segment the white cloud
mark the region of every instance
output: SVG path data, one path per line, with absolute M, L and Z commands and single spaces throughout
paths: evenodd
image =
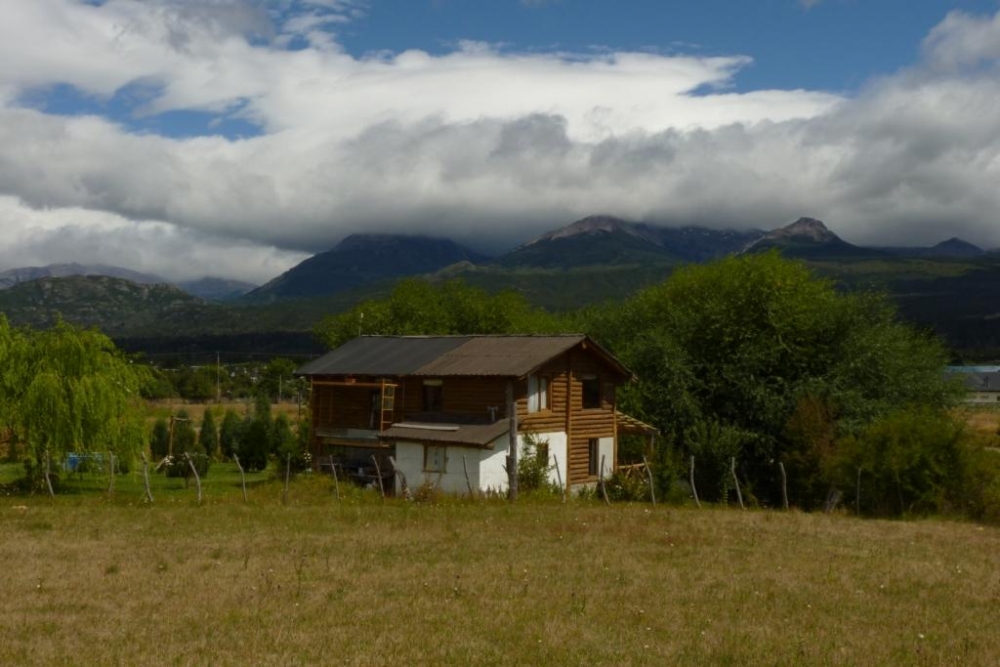
M 209 235 L 167 223 L 136 221 L 102 211 L 75 208 L 33 209 L 13 197 L 0 195 L 0 227 L 4 232 L 0 237 L 0 267 L 8 268 L 79 262 L 118 266 L 174 280 L 205 276 L 225 276 L 261 284 L 305 259 L 307 254 L 279 250 L 255 243 Z
M 45 226 L 74 217 L 79 235 L 91 231 L 100 244 L 75 243 L 76 250 L 99 254 L 98 245 L 111 244 L 122 258 L 161 224 L 171 229 L 174 253 L 195 239 L 228 258 L 217 271 L 205 271 L 207 258 L 175 263 L 191 273 L 225 273 L 260 281 L 306 251 L 327 248 L 351 231 L 399 231 L 447 234 L 479 246 L 509 244 L 597 211 L 661 223 L 772 227 L 807 213 L 823 218 L 841 235 L 854 242 L 935 242 L 956 232 L 978 243 L 999 245 L 1000 120 L 993 111 L 1000 101 L 1000 82 L 989 73 L 998 18 L 951 14 L 927 37 L 924 64 L 876 82 L 851 100 L 803 89 L 733 93 L 732 80 L 750 61 L 745 57 L 704 58 L 628 53 L 590 55 L 510 53 L 472 42 L 440 57 L 417 51 L 355 59 L 327 41 L 289 52 L 280 47 L 292 34 L 309 39 L 321 22 L 354 20 L 365 7 L 359 3 L 286 1 L 267 20 L 252 5 L 212 2 L 210 18 L 202 21 L 195 2 L 111 0 L 98 8 L 64 0 L 18 1 L 0 29 L 0 193 L 25 203 L 6 207 L 4 226 L 21 230 L 1 243 L 0 268 L 35 253 L 41 264 L 44 247 L 64 262 L 68 251 Z M 137 133 L 99 116 L 59 117 L 15 106 L 16 94 L 60 81 L 104 97 L 137 82 L 156 82 L 144 112 L 195 108 L 248 115 L 265 129 L 264 135 L 236 141 L 214 136 L 181 140 Z M 144 270 L 155 270 L 154 245 L 136 251 Z

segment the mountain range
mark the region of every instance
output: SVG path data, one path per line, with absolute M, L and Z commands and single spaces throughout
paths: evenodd
M 225 337 L 229 346 L 243 346 L 234 339 L 242 337 L 260 344 L 262 337 L 274 336 L 272 348 L 295 336 L 297 351 L 316 352 L 307 334 L 323 316 L 343 310 L 363 299 L 384 295 L 401 278 L 418 275 L 434 281 L 456 278 L 489 291 L 514 288 L 535 304 L 556 311 L 623 297 L 647 285 L 663 280 L 678 266 L 745 252 L 775 251 L 799 259 L 848 288 L 882 288 L 895 298 L 904 316 L 944 333 L 956 348 L 1000 348 L 1000 305 L 993 297 L 1000 285 L 1000 256 L 955 238 L 929 248 L 873 248 L 854 245 L 839 238 L 820 221 L 808 217 L 774 230 L 716 230 L 700 227 L 663 228 L 604 215 L 588 217 L 537 237 L 500 256 L 491 259 L 447 239 L 396 235 L 355 235 L 297 265 L 259 288 L 246 291 L 247 285 L 212 279 L 169 287 L 155 277 L 114 268 L 65 265 L 0 272 L 0 309 L 12 323 L 46 326 L 58 318 L 103 329 L 130 349 L 173 348 L 182 337 L 193 350 L 204 337 Z
M 155 275 L 143 273 L 120 267 L 104 265 L 85 265 L 77 263 L 66 263 L 35 267 L 16 268 L 0 272 L 0 290 L 8 289 L 20 284 L 44 278 L 56 278 L 98 276 L 123 279 L 140 285 L 171 284 L 190 295 L 210 301 L 228 301 L 243 296 L 257 286 L 241 281 L 215 277 L 206 277 L 199 279 L 173 283 Z

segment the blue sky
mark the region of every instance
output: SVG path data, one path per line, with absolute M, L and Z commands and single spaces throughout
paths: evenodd
M 353 232 L 445 234 L 482 250 L 499 251 L 589 214 L 606 213 L 654 224 L 773 228 L 805 215 L 821 218 L 847 241 L 874 244 L 932 244 L 955 234 L 986 247 L 1000 246 L 1000 117 L 1000 2 L 993 0 L 703 0 L 697 2 L 618 0 L 8 0 L 0 30 L 0 219 L 0 268 L 71 261 L 117 264 L 179 278 L 215 273 L 260 282 Z
M 450 50 L 458 40 L 468 39 L 503 44 L 514 50 L 564 50 L 579 52 L 600 48 L 714 55 L 750 55 L 756 63 L 735 80 L 736 88 L 743 90 L 766 87 L 853 90 L 875 75 L 891 73 L 916 61 L 922 38 L 949 10 L 988 11 L 997 7 L 992 0 L 826 0 L 807 5 L 795 0 L 559 0 L 531 3 L 504 0 L 392 0 L 374 3 L 366 16 L 341 32 L 341 41 L 348 50 L 358 56 L 368 51 L 416 48 L 438 53 Z

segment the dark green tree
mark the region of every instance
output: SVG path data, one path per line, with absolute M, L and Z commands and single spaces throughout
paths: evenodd
M 884 297 L 865 293 L 841 293 L 830 281 L 818 278 L 804 265 L 771 253 L 734 257 L 710 264 L 679 269 L 664 283 L 647 289 L 618 306 L 591 312 L 590 331 L 638 374 L 640 382 L 621 391 L 622 406 L 657 426 L 685 451 L 716 461 L 718 482 L 712 485 L 722 491 L 727 483 L 721 457 L 736 457 L 749 494 L 764 503 L 780 502 L 777 462 L 784 461 L 802 496 L 792 499 L 804 506 L 816 502 L 815 495 L 828 486 L 819 461 L 832 437 L 826 431 L 803 429 L 801 411 L 806 404 L 825 416 L 835 438 L 858 432 L 891 411 L 917 405 L 943 407 L 955 398 L 954 387 L 944 378 L 945 350 L 939 342 L 900 322 Z
M 418 278 L 400 281 L 387 298 L 366 301 L 344 313 L 326 318 L 316 327 L 316 335 L 330 348 L 336 347 L 360 334 L 401 335 L 439 335 L 529 333 L 549 333 L 559 330 L 559 320 L 544 311 L 530 305 L 522 295 L 512 292 L 503 292 L 493 295 L 455 280 L 442 283 L 432 283 Z
M 167 456 L 169 447 L 169 427 L 166 420 L 162 418 L 158 418 L 153 424 L 150 442 L 150 449 L 151 455 L 155 460 L 159 460 Z
M 239 444 L 243 427 L 243 421 L 233 409 L 228 409 L 224 415 L 219 431 L 219 446 L 223 457 L 227 459 L 231 459 L 234 453 L 239 453 Z
M 269 458 L 274 450 L 274 431 L 270 408 L 270 401 L 266 394 L 260 392 L 255 399 L 253 412 L 244 422 L 240 439 L 238 452 L 241 464 L 245 469 L 253 471 L 265 469 Z
M 216 425 L 212 410 L 206 408 L 200 429 L 198 440 L 201 449 L 209 458 L 213 458 L 217 456 L 219 448 L 219 431 Z

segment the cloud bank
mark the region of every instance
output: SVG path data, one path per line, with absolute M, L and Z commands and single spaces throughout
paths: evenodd
M 752 61 L 746 56 L 698 57 L 644 53 L 517 53 L 479 43 L 464 43 L 442 56 L 413 51 L 355 57 L 338 46 L 336 31 L 363 16 L 367 4 L 342 0 L 284 0 L 264 6 L 232 0 L 112 0 L 99 4 L 63 0 L 14 0 L 0 27 L 0 174 L 0 268 L 58 261 L 102 261 L 179 278 L 206 273 L 262 281 L 352 232 L 377 231 L 448 235 L 483 249 L 498 249 L 597 211 L 667 225 L 772 228 L 803 215 L 821 217 L 842 237 L 856 243 L 934 243 L 954 234 L 987 246 L 999 246 L 1000 118 L 994 112 L 1000 102 L 1000 17 L 951 13 L 925 38 L 922 60 L 847 97 L 811 90 L 733 91 L 733 81 Z M 244 136 L 162 136 L 136 127 L 144 117 L 200 112 L 218 121 L 237 120 L 257 130 Z M 88 102 L 86 114 L 60 114 L 33 102 L 59 85 Z

